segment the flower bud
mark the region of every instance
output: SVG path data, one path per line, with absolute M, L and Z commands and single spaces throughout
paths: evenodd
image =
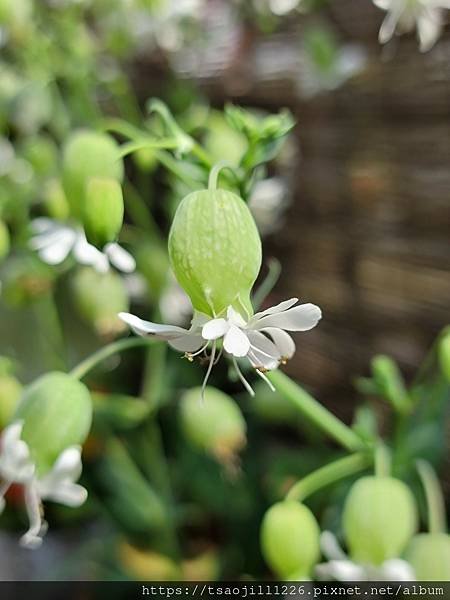
M 414 570 L 416 579 L 420 581 L 450 581 L 450 535 L 443 533 L 435 533 L 433 534 L 421 534 L 417 535 L 411 540 L 406 553 L 406 560 L 410 563 Z
M 389 477 L 377 477 L 371 476 L 359 479 L 352 487 L 346 500 L 343 515 L 343 528 L 352 559 L 357 562 L 378 565 L 389 559 L 399 557 L 410 539 L 415 533 L 417 526 L 417 512 L 414 498 L 410 490 L 402 481 Z
M 8 255 L 10 247 L 10 238 L 8 229 L 3 221 L 0 220 L 0 261 L 4 259 Z
M 120 332 L 126 327 L 117 315 L 121 312 L 126 312 L 129 308 L 128 298 L 124 283 L 121 277 L 111 270 L 105 273 L 100 273 L 89 267 L 84 267 L 78 269 L 72 281 L 72 288 L 74 296 L 74 302 L 79 312 L 80 316 L 93 326 L 99 335 L 110 337 Z
M 122 226 L 123 221 L 124 207 L 122 189 L 119 183 L 114 178 L 100 177 L 90 177 L 87 183 L 86 198 L 82 218 L 87 240 L 97 247 L 102 248 L 108 243 L 116 240 Z
M 203 449 L 223 462 L 233 461 L 236 455 L 246 444 L 246 423 L 240 410 L 232 398 L 214 387 L 207 387 L 205 393 L 205 400 L 201 402 L 201 388 L 193 388 L 183 394 L 180 403 L 180 414 L 181 426 L 187 439 L 195 446 Z
M 87 185 L 90 177 L 101 177 L 112 178 L 120 182 L 123 177 L 123 161 L 119 158 L 118 147 L 114 139 L 106 134 L 83 130 L 74 133 L 65 144 L 63 155 L 63 185 L 73 216 L 82 218 L 87 200 Z
M 177 209 L 169 236 L 169 254 L 172 267 L 178 281 L 189 296 L 195 309 L 208 315 L 215 316 L 220 315 L 228 306 L 232 306 L 238 311 L 246 310 L 250 315 L 253 313 L 250 298 L 250 292 L 261 267 L 261 242 L 255 223 L 247 206 L 241 198 L 228 190 L 198 190 L 184 198 Z
M 317 522 L 311 511 L 304 505 L 295 501 L 286 500 L 275 504 L 267 511 L 263 519 L 261 530 L 261 547 L 264 558 L 275 574 L 284 579 L 291 578 L 294 574 L 297 580 L 307 579 L 313 567 L 318 561 L 320 554 L 319 540 L 320 530 Z
M 51 469 L 56 460 L 64 450 L 72 446 L 77 446 L 83 443 L 90 429 L 92 417 L 92 406 L 90 394 L 86 386 L 69 375 L 61 372 L 53 372 L 43 375 L 26 388 L 13 418 L 14 421 L 23 421 L 22 440 L 26 442 L 28 446 L 39 477 Z
M 70 216 L 70 210 L 67 199 L 65 195 L 61 181 L 58 179 L 50 179 L 44 184 L 43 195 L 43 202 L 49 216 L 58 221 L 64 221 Z

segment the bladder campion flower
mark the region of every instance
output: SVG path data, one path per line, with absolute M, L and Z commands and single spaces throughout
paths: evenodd
M 89 392 L 83 384 L 66 374 L 54 372 L 44 375 L 27 388 L 18 407 L 11 423 L 3 430 L 0 441 L 0 513 L 3 509 L 5 504 L 4 496 L 12 484 L 23 485 L 25 505 L 29 520 L 29 529 L 21 538 L 21 545 L 31 548 L 39 547 L 48 526 L 42 518 L 42 500 L 49 500 L 73 507 L 82 505 L 88 496 L 86 490 L 76 482 L 81 473 L 81 445 L 89 432 L 92 416 L 92 406 Z
M 295 344 L 288 331 L 306 331 L 313 328 L 321 318 L 321 310 L 313 304 L 295 305 L 299 299 L 293 298 L 254 314 L 250 294 L 261 267 L 261 241 L 253 218 L 245 202 L 234 193 L 216 188 L 219 165 L 211 171 L 209 189 L 192 193 L 182 200 L 175 216 L 169 238 L 169 251 L 172 268 L 181 286 L 189 296 L 193 305 L 194 315 L 189 329 L 145 321 L 128 313 L 120 313 L 120 317 L 139 335 L 152 335 L 169 343 L 174 349 L 184 352 L 189 361 L 209 350 L 209 364 L 203 384 L 203 393 L 214 364 L 222 352 L 231 358 L 237 373 L 249 393 L 254 394 L 236 360 L 246 357 L 257 373 L 273 389 L 264 373 L 277 368 L 292 357 L 295 351 Z

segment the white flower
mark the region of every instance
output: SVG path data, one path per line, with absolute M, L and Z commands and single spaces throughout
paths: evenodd
M 281 177 L 272 177 L 258 181 L 255 185 L 249 199 L 248 205 L 256 221 L 259 231 L 263 234 L 267 234 L 272 233 L 278 229 L 280 225 L 281 215 L 286 204 L 287 190 L 286 184 Z
M 380 43 L 385 43 L 391 39 L 397 29 L 400 32 L 413 30 L 416 26 L 420 45 L 420 50 L 424 52 L 432 48 L 439 37 L 443 26 L 443 9 L 450 9 L 450 0 L 373 0 L 374 4 L 387 12 L 386 16 L 379 31 L 379 39 Z
M 321 536 L 321 548 L 324 556 L 330 561 L 316 566 L 316 575 L 322 580 L 355 581 L 411 581 L 415 580 L 415 574 L 410 564 L 403 560 L 398 558 L 387 560 L 378 566 L 366 564 L 359 564 L 350 560 L 340 547 L 334 535 L 328 531 L 324 531 Z
M 21 537 L 20 544 L 29 548 L 37 548 L 42 542 L 42 538 L 48 528 L 42 517 L 42 500 L 49 500 L 73 507 L 82 505 L 87 497 L 87 492 L 83 487 L 75 483 L 81 474 L 82 467 L 81 458 L 81 448 L 77 446 L 69 447 L 61 453 L 55 462 L 51 470 L 41 477 L 36 476 L 36 468 L 31 458 L 28 446 L 21 438 L 23 424 L 20 420 L 5 428 L 0 438 L 0 514 L 5 506 L 4 496 L 11 485 L 15 483 L 23 485 L 26 509 L 29 520 L 29 530 Z
M 31 226 L 34 234 L 29 243 L 30 247 L 38 252 L 39 258 L 50 265 L 59 265 L 66 259 L 71 252 L 78 263 L 90 266 L 101 273 L 107 272 L 112 265 L 124 273 L 132 273 L 135 269 L 135 259 L 117 243 L 109 243 L 101 251 L 87 241 L 83 230 L 67 224 L 60 223 L 51 219 L 42 217 L 32 221 Z
M 167 342 L 174 348 L 184 352 L 188 359 L 192 361 L 194 357 L 206 351 L 210 345 L 209 365 L 203 384 L 204 390 L 213 366 L 220 356 L 216 356 L 218 340 L 223 339 L 223 351 L 230 356 L 240 379 L 250 394 L 254 395 L 253 390 L 242 374 L 236 359 L 246 357 L 259 376 L 263 378 L 273 390 L 272 383 L 266 378 L 265 372 L 275 369 L 292 357 L 295 352 L 295 343 L 287 331 L 306 331 L 312 329 L 322 317 L 320 308 L 312 304 L 294 305 L 299 301 L 295 297 L 256 314 L 246 320 L 233 307 L 229 306 L 225 316 L 211 319 L 206 315 L 196 312 L 189 329 L 173 326 L 162 325 L 142 320 L 135 316 L 127 313 L 120 313 L 119 317 L 125 322 L 139 335 L 152 335 Z

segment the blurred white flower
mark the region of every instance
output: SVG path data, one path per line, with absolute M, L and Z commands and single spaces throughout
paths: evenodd
M 130 273 L 134 271 L 136 266 L 134 258 L 117 243 L 109 243 L 101 251 L 87 241 L 83 230 L 68 224 L 64 224 L 51 219 L 42 217 L 32 221 L 31 227 L 34 234 L 29 243 L 31 249 L 35 250 L 43 261 L 50 265 L 60 265 L 71 253 L 79 264 L 91 266 L 100 273 L 106 273 L 112 265 L 124 273 Z
M 257 224 L 259 231 L 264 235 L 272 233 L 277 230 L 281 223 L 281 216 L 284 208 L 287 202 L 287 185 L 281 177 L 272 177 L 261 180 L 256 183 L 250 196 L 248 204 Z
M 0 475 L 2 482 L 0 486 L 0 514 L 5 506 L 4 496 L 12 484 L 19 484 L 24 486 L 25 505 L 29 521 L 29 530 L 21 537 L 20 544 L 29 548 L 37 548 L 42 542 L 42 538 L 48 528 L 42 517 L 42 500 L 51 500 L 70 507 L 77 507 L 84 503 L 87 497 L 87 490 L 75 482 L 80 477 L 82 469 L 81 456 L 81 448 L 74 446 L 66 448 L 58 457 L 50 470 L 41 477 L 37 477 L 35 465 L 32 460 L 28 446 L 21 438 L 23 422 L 17 421 L 5 428 L 0 438 Z
M 335 536 L 330 531 L 324 531 L 321 536 L 321 548 L 323 554 L 329 561 L 316 566 L 316 576 L 321 580 L 354 581 L 411 581 L 415 580 L 415 574 L 410 564 L 403 560 L 397 558 L 387 560 L 378 566 L 357 563 L 350 560 L 340 547 Z
M 443 26 L 443 9 L 450 9 L 450 0 L 373 0 L 374 4 L 381 9 L 388 12 L 381 26 L 379 33 L 379 39 L 380 43 L 385 43 L 389 41 L 396 31 L 400 33 L 412 31 L 416 27 L 420 45 L 420 51 L 425 52 L 431 49 L 439 37 Z

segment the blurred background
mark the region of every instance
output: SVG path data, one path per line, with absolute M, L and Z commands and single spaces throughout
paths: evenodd
M 59 194 L 59 155 L 65 139 L 78 127 L 96 128 L 106 118 L 120 118 L 139 128 L 148 98 L 162 97 L 185 130 L 199 138 L 215 160 L 233 158 L 244 141 L 227 126 L 222 110 L 227 102 L 272 114 L 288 107 L 298 124 L 251 194 L 250 204 L 264 240 L 264 275 L 274 257 L 281 265 L 281 275 L 266 304 L 294 296 L 322 307 L 324 318 L 316 329 L 298 338 L 298 351 L 285 370 L 348 424 L 364 397 L 354 380 L 369 376 L 372 356 L 385 353 L 395 359 L 409 384 L 449 317 L 450 261 L 448 234 L 450 227 L 450 29 L 446 27 L 433 49 L 421 54 L 414 33 L 396 37 L 381 47 L 377 35 L 385 14 L 369 0 L 309 0 L 286 2 L 282 0 L 41 0 L 0 0 L 0 215 L 10 238 L 1 267 L 0 334 L 4 396 L 47 370 L 69 368 L 97 348 L 125 333 L 114 314 L 132 305 L 135 313 L 148 319 L 156 308 L 165 323 L 186 319 L 190 309 L 167 277 L 163 239 L 184 189 L 171 181 L 152 155 L 141 151 L 126 160 L 126 224 L 121 239 L 137 260 L 137 272 L 120 278 L 114 271 L 101 285 L 85 267 L 70 266 L 58 270 L 42 261 L 28 248 L 29 222 L 42 214 L 64 219 L 65 208 Z M 228 457 L 207 456 L 188 445 L 178 413 L 179 381 L 183 388 L 198 384 L 200 375 L 164 349 L 154 350 L 147 363 L 167 360 L 157 421 L 139 422 L 134 402 L 128 416 L 109 414 L 108 396 L 138 398 L 146 373 L 141 349 L 111 360 L 87 380 L 99 399 L 98 421 L 85 449 L 89 504 L 76 511 L 51 506 L 47 516 L 53 527 L 40 551 L 31 553 L 16 547 L 17 531 L 24 526 L 19 489 L 0 521 L 0 579 L 178 578 L 260 577 L 268 575 L 258 548 L 258 530 L 263 510 L 299 478 L 337 453 L 287 408 L 262 392 L 255 403 L 226 381 L 225 365 L 212 383 L 233 394 L 247 419 L 246 447 L 241 453 L 240 474 L 233 473 Z M 178 563 L 154 542 L 144 482 L 131 476 L 135 468 L 176 502 L 175 516 L 183 559 Z M 448 422 L 443 411 L 439 423 L 448 433 L 436 439 L 437 447 L 416 445 L 419 456 L 426 455 L 440 470 L 445 495 L 449 493 Z M 337 531 L 346 484 L 335 488 L 330 498 L 315 494 L 310 504 L 323 523 Z M 374 411 L 382 431 L 389 435 L 391 406 L 377 401 Z M 164 464 L 154 448 L 165 450 Z M 138 195 L 152 216 L 145 216 Z M 158 236 L 147 233 L 157 226 Z

